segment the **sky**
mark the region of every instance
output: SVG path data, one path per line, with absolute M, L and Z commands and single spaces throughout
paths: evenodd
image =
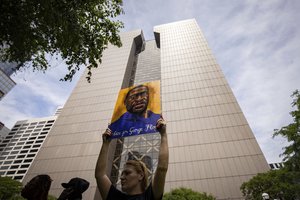
M 205 36 L 212 51 L 226 78 L 266 158 L 269 163 L 280 162 L 283 158 L 278 156 L 283 152 L 282 148 L 288 144 L 285 139 L 280 137 L 272 138 L 273 130 L 286 125 L 292 122 L 292 117 L 288 114 L 292 109 L 291 104 L 292 100 L 290 96 L 294 90 L 300 89 L 300 28 L 299 24 L 300 16 L 300 1 L 296 0 L 221 0 L 125 0 L 123 6 L 125 14 L 118 18 L 125 23 L 124 31 L 142 29 L 147 40 L 153 39 L 153 26 L 194 18 Z M 83 70 L 78 73 L 72 82 L 62 82 L 58 80 L 66 73 L 64 62 L 51 59 L 52 68 L 44 73 L 27 70 L 16 74 L 11 77 L 17 84 L 13 89 L 0 103 L 0 120 L 10 129 L 18 120 L 22 120 L 53 115 L 57 107 L 65 103 L 73 89 Z

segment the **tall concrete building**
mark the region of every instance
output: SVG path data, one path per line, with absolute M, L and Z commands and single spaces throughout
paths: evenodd
M 111 119 L 119 90 L 135 84 L 157 80 L 161 80 L 161 99 L 163 116 L 167 120 L 170 156 L 165 192 L 177 187 L 187 187 L 197 191 L 211 193 L 219 199 L 243 199 L 239 188 L 242 183 L 258 173 L 267 171 L 269 167 L 243 114 L 221 70 L 211 52 L 204 37 L 195 20 L 187 20 L 154 27 L 155 40 L 145 41 L 142 30 L 133 31 L 121 34 L 123 46 L 119 48 L 111 46 L 104 52 L 102 63 L 93 73 L 92 84 L 87 83 L 84 75 L 79 81 L 60 114 L 40 151 L 25 177 L 24 182 L 29 181 L 34 175 L 45 173 L 49 174 L 54 180 L 49 193 L 58 196 L 62 190 L 61 183 L 69 180 L 74 177 L 80 177 L 90 181 L 90 187 L 84 194 L 84 199 L 100 199 L 94 176 L 95 165 L 101 146 L 101 136 Z M 109 167 L 107 172 L 114 184 L 118 185 L 118 178 L 124 162 L 134 156 L 145 161 L 151 173 L 156 167 L 160 136 L 156 133 L 113 140 L 109 154 Z
M 6 63 L 0 62 L 0 100 L 13 88 L 16 84 L 10 77 L 13 72 L 15 71 L 16 63 Z
M 54 123 L 57 116 L 52 116 L 50 117 L 40 118 L 18 121 L 11 130 L 0 143 L 0 176 L 6 176 L 11 177 L 16 180 L 22 181 L 27 172 L 28 169 L 32 163 L 40 149 L 44 141 L 52 127 Z

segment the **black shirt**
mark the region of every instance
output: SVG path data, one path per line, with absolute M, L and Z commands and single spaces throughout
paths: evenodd
M 111 186 L 106 200 L 154 200 L 153 192 L 152 189 L 152 185 L 150 184 L 146 190 L 146 191 L 140 194 L 134 195 L 129 195 L 122 192 L 117 189 L 112 185 Z

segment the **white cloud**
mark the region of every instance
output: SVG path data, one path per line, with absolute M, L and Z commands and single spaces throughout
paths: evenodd
M 0 103 L 0 119 L 7 127 L 11 128 L 17 121 L 26 119 L 49 116 L 54 114 L 55 111 L 58 106 L 62 106 L 68 98 L 78 79 L 80 74 L 84 71 L 82 70 L 78 73 L 72 82 L 65 82 L 59 81 L 64 75 L 66 72 L 66 66 L 62 63 L 52 68 L 44 74 L 40 72 L 33 72 L 29 70 L 15 74 L 12 78 L 17 84 L 10 93 L 7 94 Z

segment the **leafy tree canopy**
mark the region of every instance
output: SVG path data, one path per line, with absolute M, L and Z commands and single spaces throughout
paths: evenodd
M 250 200 L 262 200 L 262 193 L 268 193 L 271 199 L 281 198 L 288 199 L 295 199 L 300 196 L 300 173 L 296 172 L 292 172 L 285 169 L 281 169 L 279 170 L 271 170 L 265 173 L 260 173 L 248 181 L 242 184 L 241 188 L 240 188 L 245 198 Z
M 120 47 L 121 43 L 119 34 L 119 29 L 123 27 L 123 23 L 112 19 L 123 13 L 121 0 L 91 0 L 87 1 L 81 0 L 49 0 L 45 1 L 33 0 L 24 0 L 20 1 L 2 0 L 0 6 L 0 62 L 13 62 L 17 63 L 17 70 L 25 69 L 32 65 L 34 70 L 40 70 L 45 72 L 50 66 L 45 55 L 60 56 L 65 60 L 68 67 L 68 72 L 62 80 L 72 80 L 73 75 L 79 70 L 81 65 L 87 65 L 88 71 L 87 81 L 90 81 L 91 73 L 91 68 L 96 68 L 101 60 L 103 50 L 106 49 L 109 43 Z
M 285 165 L 288 170 L 296 171 L 300 172 L 300 94 L 298 90 L 295 90 L 291 96 L 293 98 L 292 107 L 296 107 L 296 109 L 295 110 L 290 112 L 290 114 L 293 118 L 293 122 L 288 125 L 283 127 L 280 129 L 275 129 L 274 131 L 273 137 L 280 135 L 287 139 L 288 143 L 289 141 L 290 143 L 288 146 L 284 147 L 284 151 L 282 154 L 284 157 Z
M 164 194 L 163 199 L 164 200 L 214 200 L 216 199 L 212 196 L 205 193 L 203 193 L 197 192 L 187 188 L 177 188 L 179 189 L 174 189 L 168 193 Z
M 22 184 L 19 182 L 9 177 L 0 177 L 0 200 L 5 200 L 16 199 L 14 200 L 20 199 L 24 199 L 19 195 L 22 188 Z

